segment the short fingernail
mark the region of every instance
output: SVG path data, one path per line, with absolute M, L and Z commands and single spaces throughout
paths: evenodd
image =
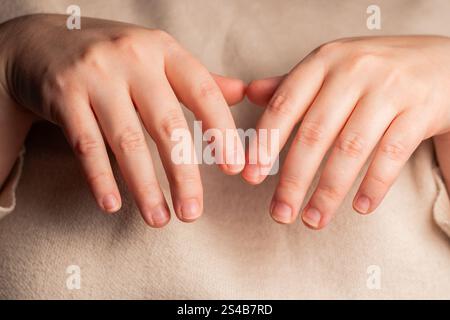
M 320 211 L 314 208 L 310 207 L 304 213 L 302 217 L 303 221 L 308 225 L 314 228 L 318 228 L 321 220 L 321 215 Z
M 150 215 L 151 213 L 151 217 L 152 225 L 155 227 L 159 227 L 163 226 L 167 223 L 170 218 L 170 215 L 166 207 L 162 205 L 161 205 L 151 209 Z
M 119 210 L 119 203 L 116 197 L 112 194 L 108 195 L 106 195 L 103 199 L 102 203 L 104 210 L 111 213 L 116 211 Z
M 192 220 L 196 219 L 200 216 L 201 212 L 200 211 L 200 207 L 199 203 L 197 199 L 188 199 L 190 200 L 186 200 L 182 203 L 181 210 L 181 214 L 183 219 L 188 220 Z
M 243 164 L 235 163 L 227 163 L 227 167 L 229 172 L 235 174 L 237 174 L 242 171 L 242 170 L 244 166 Z
M 234 173 L 238 173 L 242 171 L 245 165 L 245 159 L 243 155 L 239 152 L 237 152 L 237 153 L 230 163 L 227 163 L 227 166 L 230 172 Z
M 253 182 L 257 182 L 258 181 L 260 177 L 260 173 L 259 166 L 254 164 L 250 164 L 246 169 L 245 173 L 245 177 L 249 180 Z
M 365 214 L 369 211 L 371 203 L 370 199 L 367 196 L 363 195 L 359 195 L 356 200 L 355 203 L 355 209 L 359 212 L 363 214 Z
M 259 174 L 265 176 L 271 175 L 270 174 L 272 170 L 272 165 L 262 165 L 260 166 L 260 170 Z
M 288 224 L 286 223 L 291 223 L 292 219 L 292 212 L 293 214 L 292 208 L 288 205 L 282 202 L 278 201 L 274 201 L 272 205 L 272 209 L 271 214 L 274 220 L 278 222 Z
M 229 172 L 235 174 L 241 172 L 244 167 L 245 163 L 245 157 L 242 150 L 239 146 L 234 145 L 234 147 L 230 147 L 227 154 L 226 159 L 226 164 Z M 239 144 L 239 136 L 236 136 L 232 143 L 236 143 L 237 138 Z

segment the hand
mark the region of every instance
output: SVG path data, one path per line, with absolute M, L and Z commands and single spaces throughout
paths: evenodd
M 302 212 L 302 219 L 310 228 L 319 229 L 328 224 L 356 179 L 359 172 L 374 150 L 374 157 L 353 202 L 354 209 L 363 214 L 370 213 L 377 208 L 407 160 L 416 148 L 424 139 L 450 131 L 450 39 L 441 37 L 378 37 L 347 39 L 328 43 L 315 50 L 296 66 L 287 76 L 251 82 L 247 92 L 250 99 L 260 105 L 269 104 L 257 125 L 257 129 L 280 128 L 280 146 L 284 145 L 296 124 L 300 124 L 281 171 L 279 182 L 272 201 L 271 216 L 280 223 L 291 223 L 296 219 L 307 191 L 322 160 L 329 149 L 330 153 L 317 187 Z M 265 177 L 257 165 L 246 165 L 242 175 L 249 183 L 260 184 Z M 273 162 L 280 150 L 270 150 L 268 155 Z M 264 151 L 256 140 L 249 148 Z
M 174 209 L 178 217 L 185 222 L 193 221 L 200 216 L 203 206 L 202 186 L 197 164 L 175 165 L 171 160 L 171 148 L 176 143 L 171 140 L 171 133 L 176 129 L 188 129 L 179 101 L 183 102 L 202 122 L 205 129 L 213 128 L 224 130 L 236 128 L 227 104 L 235 104 L 243 98 L 245 88 L 242 81 L 212 75 L 168 34 L 162 31 L 150 30 L 127 24 L 95 19 L 82 19 L 82 30 L 67 30 L 65 26 L 65 16 L 53 15 L 35 15 L 16 19 L 0 26 L 1 62 L 6 71 L 1 82 L 16 102 L 43 118 L 61 126 L 80 161 L 87 180 L 100 208 L 108 212 L 116 212 L 121 206 L 121 199 L 109 161 L 103 135 L 116 157 L 123 176 L 146 222 L 153 227 L 161 227 L 168 223 L 170 216 L 168 206 L 158 183 L 140 120 L 157 145 L 170 183 Z M 221 165 L 222 170 L 229 175 L 239 173 L 245 164 Z M 237 153 L 244 157 L 242 146 L 238 145 L 236 150 L 223 149 L 224 156 Z

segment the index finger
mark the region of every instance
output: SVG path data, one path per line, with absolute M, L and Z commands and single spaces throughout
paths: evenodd
M 307 58 L 289 73 L 276 90 L 256 127 L 257 133 L 256 139 L 251 142 L 247 156 L 254 155 L 258 155 L 257 163 L 247 163 L 242 175 L 249 183 L 256 184 L 261 183 L 268 174 L 267 170 L 263 170 L 262 167 L 271 167 L 280 151 L 286 143 L 288 138 L 295 126 L 314 100 L 324 80 L 325 71 L 323 65 L 315 59 Z M 278 147 L 267 149 L 265 143 L 257 137 L 264 131 L 269 132 L 274 129 L 279 131 L 279 140 Z M 269 159 L 270 163 L 261 164 L 262 158 Z
M 200 119 L 206 130 L 210 129 L 214 129 L 215 135 L 221 136 L 222 141 L 215 141 L 216 151 L 216 156 L 221 156 L 219 163 L 223 171 L 228 174 L 237 174 L 244 168 L 244 151 L 237 132 L 235 124 L 227 103 L 218 85 L 207 69 L 188 53 L 183 49 L 172 51 L 166 57 L 166 74 L 169 81 L 177 96 L 183 103 L 187 107 L 193 112 L 197 119 Z

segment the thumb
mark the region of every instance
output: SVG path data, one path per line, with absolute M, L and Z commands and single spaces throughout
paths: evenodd
M 250 101 L 259 106 L 264 107 L 267 105 L 278 87 L 281 83 L 285 76 L 279 76 L 263 79 L 255 80 L 250 83 L 246 91 L 246 93 Z
M 231 106 L 236 104 L 240 102 L 244 99 L 247 85 L 243 81 L 239 79 L 226 77 L 214 74 L 212 74 L 215 81 L 219 87 L 227 103 Z

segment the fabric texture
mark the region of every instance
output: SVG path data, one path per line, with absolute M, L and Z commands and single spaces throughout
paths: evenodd
M 438 168 L 434 172 L 435 177 L 438 189 L 438 194 L 435 203 L 433 207 L 433 215 L 436 222 L 450 238 L 450 202 L 448 193 L 441 174 Z
M 16 197 L 15 193 L 21 175 L 24 159 L 24 155 L 25 151 L 23 150 L 20 155 L 9 176 L 4 184 L 0 189 L 0 219 L 1 219 L 14 210 L 16 203 Z
M 16 210 L 0 220 L 0 298 L 50 298 L 97 299 L 101 298 L 198 299 L 224 298 L 245 299 L 357 298 L 364 299 L 383 298 L 423 298 L 450 299 L 450 243 L 448 235 L 449 200 L 435 161 L 431 141 L 425 141 L 415 152 L 381 205 L 374 214 L 363 217 L 353 212 L 351 202 L 364 173 L 364 169 L 330 226 L 321 232 L 310 231 L 300 222 L 287 226 L 278 225 L 268 216 L 268 206 L 277 182 L 276 175 L 257 187 L 248 185 L 239 177 L 227 177 L 214 166 L 201 166 L 205 202 L 204 216 L 195 224 L 183 224 L 173 218 L 168 227 L 156 231 L 145 226 L 118 172 L 116 163 L 112 160 L 124 199 L 122 210 L 114 216 L 104 215 L 98 210 L 80 173 L 77 162 L 59 129 L 42 123 L 33 129 L 27 142 L 27 156 L 17 194 Z M 366 26 L 368 0 L 340 1 L 319 0 L 249 1 L 232 0 L 222 1 L 193 0 L 189 1 L 78 0 L 83 15 L 123 21 L 168 31 L 212 71 L 248 80 L 286 73 L 303 57 L 322 43 L 342 37 L 397 34 L 431 34 L 450 35 L 450 4 L 447 0 L 377 1 L 382 11 L 382 30 L 370 31 Z M 0 0 L 0 20 L 37 12 L 63 13 L 73 1 L 59 0 Z M 262 110 L 245 101 L 232 109 L 238 128 L 253 128 Z M 158 176 L 170 204 L 169 187 L 155 146 L 149 141 Z M 82 288 L 73 291 L 66 286 L 71 266 L 79 266 Z M 14 187 L 8 184 L 3 192 L 10 195 Z M 375 276 L 381 286 L 374 288 L 371 284 Z M 190 124 L 193 119 L 192 114 L 185 112 Z

